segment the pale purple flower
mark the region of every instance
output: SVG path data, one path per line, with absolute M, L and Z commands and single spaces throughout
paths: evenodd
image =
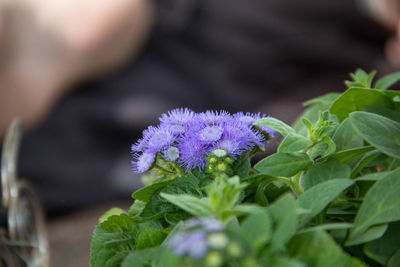
M 196 231 L 191 233 L 183 234 L 178 234 L 173 237 L 169 242 L 169 246 L 174 252 L 178 256 L 188 255 L 194 259 L 202 259 L 206 254 L 208 250 L 207 238 L 207 234 L 203 231 Z
M 164 151 L 164 156 L 167 160 L 175 162 L 173 161 L 175 161 L 179 158 L 180 152 L 178 148 L 173 146 L 170 147 Z
M 218 141 L 221 137 L 223 132 L 223 128 L 220 126 L 206 126 L 206 127 L 202 129 L 199 133 L 199 139 L 204 142 L 207 143 L 212 143 Z
M 247 124 L 251 127 L 255 121 L 256 121 L 262 118 L 265 118 L 266 116 L 265 114 L 257 113 L 250 113 L 248 112 L 244 114 L 243 112 L 239 112 L 232 115 L 237 120 L 241 121 Z M 274 130 L 263 126 L 257 126 L 261 131 L 266 132 L 272 139 L 272 137 L 276 137 L 278 135 L 277 131 Z
M 194 218 L 184 222 L 183 228 L 181 232 L 172 237 L 168 244 L 177 256 L 187 255 L 195 259 L 202 259 L 206 254 L 209 248 L 208 247 L 209 243 L 207 239 L 209 233 L 220 232 L 224 230 L 224 224 L 218 220 L 214 218 Z
M 147 171 L 152 165 L 154 162 L 155 158 L 155 154 L 151 152 L 146 152 L 139 154 L 140 153 L 134 154 L 133 158 L 136 159 L 132 161 L 132 168 L 135 173 L 143 173 Z

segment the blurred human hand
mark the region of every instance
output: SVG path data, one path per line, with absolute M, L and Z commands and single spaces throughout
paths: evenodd
M 153 19 L 153 8 L 150 0 L 59 0 L 55 1 L 41 0 L 0 0 L 0 138 L 6 126 L 14 116 L 19 116 L 27 128 L 34 126 L 46 115 L 59 98 L 77 82 L 81 80 L 111 71 L 140 50 L 144 43 L 150 31 Z

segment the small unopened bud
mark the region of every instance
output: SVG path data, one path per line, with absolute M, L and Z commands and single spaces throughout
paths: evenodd
M 207 256 L 205 262 L 206 260 L 206 265 L 210 267 L 217 267 L 221 265 L 223 261 L 223 260 L 219 252 L 215 251 L 213 251 L 207 254 L 209 255 Z

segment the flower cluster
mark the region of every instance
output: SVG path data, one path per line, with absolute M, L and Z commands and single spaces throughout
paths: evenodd
M 203 218 L 201 219 L 195 218 L 188 221 L 186 221 L 181 232 L 172 237 L 168 244 L 168 245 L 174 252 L 178 256 L 187 255 L 195 259 L 200 259 L 204 257 L 210 248 L 222 248 L 226 246 L 228 242 L 227 236 L 223 233 L 224 227 L 223 223 L 213 218 Z
M 150 169 L 156 159 L 157 155 L 161 155 L 165 160 L 177 163 L 187 171 L 196 168 L 200 170 L 204 168 L 206 164 L 206 158 L 214 149 L 223 149 L 226 153 L 234 158 L 246 151 L 252 150 L 256 146 L 263 146 L 268 139 L 274 136 L 276 132 L 267 128 L 255 128 L 252 124 L 257 120 L 266 116 L 259 114 L 244 113 L 240 112 L 232 115 L 224 111 L 217 112 L 209 111 L 202 113 L 196 113 L 191 110 L 187 109 L 176 109 L 160 116 L 160 125 L 156 127 L 152 126 L 143 131 L 143 137 L 136 143 L 132 147 L 133 160 L 132 162 L 133 170 L 137 173 L 142 173 Z

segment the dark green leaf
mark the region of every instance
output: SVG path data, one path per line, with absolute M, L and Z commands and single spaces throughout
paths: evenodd
M 353 112 L 350 116 L 350 120 L 355 127 L 359 135 L 363 137 L 366 141 L 375 147 L 383 153 L 396 158 L 400 158 L 400 123 L 397 122 L 376 114 L 367 112 Z
M 293 128 L 281 121 L 277 119 L 269 117 L 265 118 L 263 118 L 255 122 L 254 125 L 258 125 L 262 126 L 278 131 L 282 136 L 286 136 L 290 134 L 295 134 L 295 132 Z
M 329 224 L 324 224 L 311 227 L 303 229 L 304 230 L 299 231 L 299 233 L 303 233 L 322 230 L 328 231 L 326 230 L 343 230 L 352 228 L 353 224 L 347 223 L 331 223 Z
M 137 237 L 136 246 L 136 250 L 141 250 L 158 246 L 161 244 L 167 235 L 164 231 L 152 227 L 146 226 L 145 225 L 140 231 Z
M 323 210 L 327 206 L 338 196 L 347 188 L 351 186 L 355 182 L 348 179 L 335 179 L 331 180 L 318 184 L 312 187 L 301 195 L 298 200 L 298 206 L 308 211 L 307 213 L 300 215 L 299 220 L 299 227 L 306 225 L 309 221 Z
M 351 112 L 363 110 L 367 106 L 374 106 L 392 108 L 393 106 L 391 101 L 385 94 L 380 91 L 368 89 L 354 88 L 350 88 L 337 99 L 335 101 L 332 105 L 330 109 L 331 114 L 336 115 L 340 121 L 343 121 Z
M 390 267 L 396 267 L 400 266 L 400 248 L 390 259 L 387 266 Z
M 375 150 L 376 149 L 372 146 L 366 146 L 364 147 L 356 148 L 345 150 L 338 152 L 334 153 L 328 157 L 333 158 L 339 160 L 339 161 L 344 163 L 354 158 L 364 154 L 373 150 Z M 321 158 L 321 159 L 317 161 L 323 161 L 327 158 Z
M 233 174 L 238 176 L 242 179 L 247 177 L 251 168 L 250 159 L 247 155 L 243 154 L 238 157 L 233 164 L 232 168 L 233 172 Z
M 161 188 L 162 188 L 173 182 L 173 180 L 164 180 L 166 181 L 162 181 L 140 189 L 135 192 L 132 196 L 133 198 L 141 201 L 146 202 L 150 201 L 150 200 L 154 193 L 155 192 Z
M 353 239 L 367 230 L 370 226 L 400 220 L 400 199 L 399 195 L 400 189 L 400 169 L 396 169 L 395 171 L 377 181 L 374 186 L 370 189 L 365 198 L 354 221 L 354 229 L 352 230 L 350 238 Z
M 294 175 L 300 171 L 305 169 L 312 164 L 312 162 L 309 157 L 306 153 L 299 152 L 297 153 L 277 153 L 270 156 L 262 160 L 256 164 L 254 168 L 258 171 L 264 174 L 275 176 L 280 176 L 289 177 Z
M 307 138 L 297 134 L 293 134 L 286 136 L 281 143 L 278 148 L 278 152 L 285 152 L 289 153 L 292 152 L 296 152 L 307 148 L 313 144 L 313 142 Z
M 339 178 L 350 178 L 351 168 L 346 164 L 342 163 L 335 159 L 332 159 L 325 162 L 316 164 L 309 168 L 303 178 L 303 185 L 305 190 L 307 190 L 313 186 L 326 181 Z
M 390 259 L 396 252 L 396 251 L 400 249 L 400 221 L 395 223 L 391 223 L 387 231 L 382 238 L 373 241 L 368 243 L 364 246 L 364 253 L 369 257 L 382 265 L 386 265 Z
M 377 89 L 379 89 L 383 90 L 388 89 L 393 85 L 400 80 L 400 72 L 396 72 L 385 76 L 381 78 L 376 82 L 374 87 Z

